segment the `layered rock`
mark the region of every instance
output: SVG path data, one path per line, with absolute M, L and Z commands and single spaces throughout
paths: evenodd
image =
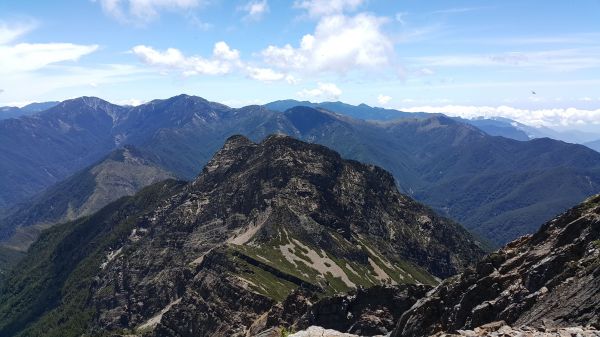
M 500 319 L 511 326 L 554 327 L 587 326 L 600 327 L 600 196 L 595 196 L 544 225 L 536 234 L 527 236 L 512 242 L 504 248 L 484 258 L 476 267 L 445 281 L 401 317 L 393 336 L 425 336 L 439 332 L 471 329 Z

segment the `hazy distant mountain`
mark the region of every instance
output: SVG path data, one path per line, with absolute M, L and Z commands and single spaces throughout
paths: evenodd
M 283 133 L 308 141 L 322 144 L 337 150 L 345 157 L 379 165 L 393 173 L 402 191 L 457 220 L 483 237 L 500 244 L 526 233 L 530 233 L 549 218 L 600 190 L 600 154 L 585 147 L 547 139 L 521 141 L 491 136 L 475 127 L 441 115 L 418 119 L 406 118 L 393 121 L 366 121 L 307 107 L 292 108 L 284 112 L 271 111 L 260 105 L 234 109 L 196 97 L 182 95 L 164 100 L 158 100 L 133 108 L 115 106 L 98 99 L 84 98 L 64 102 L 38 116 L 0 122 L 0 128 L 5 128 L 0 137 L 6 137 L 9 146 L 0 140 L 2 164 L 11 170 L 0 170 L 1 196 L 6 200 L 18 195 L 32 195 L 35 187 L 40 190 L 84 167 L 113 149 L 124 144 L 133 144 L 145 153 L 151 154 L 155 163 L 179 177 L 191 180 L 231 134 L 244 134 L 256 142 L 273 133 Z M 38 167 L 57 167 L 52 177 Z M 42 137 L 56 141 L 47 146 Z M 44 153 L 36 152 L 41 147 Z
M 600 152 L 600 140 L 597 140 L 595 141 L 584 143 L 584 145 L 598 152 Z
M 306 101 L 286 100 L 280 100 L 263 105 L 268 109 L 282 112 L 297 106 L 304 106 L 324 109 L 344 115 L 359 119 L 370 120 L 376 120 L 385 121 L 403 118 L 428 118 L 433 116 L 436 114 L 425 113 L 419 112 L 415 113 L 407 112 L 391 109 L 372 107 L 365 104 L 361 104 L 357 106 L 348 104 L 341 102 L 330 102 L 314 103 Z
M 151 186 L 132 197 L 122 198 L 89 217 L 54 227 L 34 244 L 0 289 L 0 335 L 71 337 L 97 331 L 104 335 L 137 334 L 148 336 L 248 336 L 247 330 L 276 325 L 266 319 L 268 312 L 280 310 L 284 300 L 295 290 L 311 291 L 320 296 L 376 285 L 391 284 L 438 284 L 436 277 L 447 277 L 465 269 L 484 255 L 477 242 L 459 225 L 435 214 L 429 209 L 397 191 L 393 177 L 381 168 L 343 159 L 331 149 L 282 136 L 270 136 L 257 145 L 241 135 L 229 139 L 194 181 L 186 184 L 168 181 Z
M 7 106 L 8 107 L 0 107 L 0 119 L 16 118 L 21 116 L 34 114 L 48 109 L 53 107 L 59 104 L 61 102 L 44 102 L 40 103 L 32 103 L 20 108 Z
M 282 112 L 296 106 L 304 106 L 324 109 L 344 115 L 359 119 L 383 121 L 389 121 L 406 118 L 429 118 L 443 114 L 439 113 L 437 114 L 420 112 L 415 113 L 383 108 L 373 107 L 363 104 L 356 106 L 339 102 L 332 102 L 314 103 L 306 101 L 286 100 L 282 100 L 269 103 L 264 106 L 269 109 Z M 465 123 L 473 125 L 492 136 L 501 136 L 517 140 L 528 140 L 531 138 L 514 121 L 507 119 L 499 118 L 485 119 L 487 118 L 466 119 L 455 117 L 455 119 Z

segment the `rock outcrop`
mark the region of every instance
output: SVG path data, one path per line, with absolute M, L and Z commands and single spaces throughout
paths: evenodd
M 451 332 L 470 329 L 482 325 L 501 320 L 512 326 L 519 327 L 523 326 L 552 328 L 582 326 L 600 327 L 600 196 L 595 196 L 547 223 L 535 234 L 514 241 L 502 249 L 487 256 L 472 269 L 445 281 L 403 315 L 392 337 L 428 336 L 439 332 Z
M 368 288 L 360 288 L 347 294 L 340 294 L 329 297 L 319 298 L 313 294 L 295 290 L 285 301 L 274 306 L 269 312 L 266 321 L 266 327 L 282 327 L 289 331 L 297 331 L 309 328 L 311 326 L 317 326 L 342 332 L 367 336 L 384 335 L 392 331 L 396 323 L 402 314 L 410 308 L 432 288 L 426 285 L 404 284 L 392 286 L 385 285 Z

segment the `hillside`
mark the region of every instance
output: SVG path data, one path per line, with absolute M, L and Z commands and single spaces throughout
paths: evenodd
M 56 184 L 16 209 L 0 220 L 0 274 L 4 270 L 6 265 L 26 250 L 37 237 L 42 230 L 55 224 L 73 220 L 80 217 L 92 214 L 101 208 L 123 196 L 132 195 L 143 187 L 173 177 L 170 173 L 158 167 L 137 149 L 129 146 L 115 151 L 97 163 Z
M 330 149 L 282 136 L 271 136 L 257 145 L 241 135 L 230 138 L 194 181 L 184 184 L 171 181 L 156 184 L 131 197 L 122 198 L 91 216 L 51 228 L 31 247 L 26 256 L 8 277 L 0 293 L 0 336 L 34 336 L 43 331 L 44 336 L 78 336 L 82 334 L 145 332 L 155 336 L 187 335 L 202 336 L 245 336 L 255 323 L 264 327 L 259 318 L 298 287 L 325 296 L 363 286 L 402 283 L 437 284 L 437 277 L 446 277 L 464 269 L 483 255 L 481 249 L 459 225 L 440 217 L 396 190 L 392 176 L 381 168 L 343 159 Z
M 582 326 L 600 327 L 600 196 L 595 196 L 547 223 L 536 233 L 512 242 L 505 247 L 483 259 L 476 267 L 445 281 L 401 317 L 393 337 L 412 337 L 432 335 L 440 331 L 454 331 L 468 329 L 497 321 L 516 326 L 544 327 L 548 330 L 557 327 Z

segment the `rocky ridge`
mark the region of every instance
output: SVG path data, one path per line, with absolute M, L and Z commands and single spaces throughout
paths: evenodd
M 276 307 L 298 288 L 324 297 L 356 288 L 385 284 L 436 284 L 439 279 L 464 270 L 484 253 L 464 229 L 398 192 L 392 175 L 377 167 L 342 159 L 339 154 L 320 145 L 309 144 L 284 136 L 271 136 L 258 144 L 240 136 L 233 136 L 205 167 L 199 177 L 189 184 L 172 183 L 150 187 L 140 195 L 121 199 L 90 217 L 53 228 L 48 236 L 34 244 L 26 258 L 28 278 L 20 274 L 17 266 L 0 295 L 0 334 L 30 336 L 42 330 L 45 336 L 75 336 L 104 333 L 161 336 L 240 336 L 269 327 L 264 321 L 271 314 L 276 325 Z M 28 284 L 40 285 L 55 300 L 41 305 L 11 307 L 10 303 L 27 303 L 26 298 L 36 293 Z M 387 328 L 418 296 L 408 296 L 403 308 L 389 313 Z M 358 317 L 365 315 L 365 324 L 373 315 L 367 309 L 355 311 Z M 68 267 L 52 268 L 53 263 L 70 261 Z M 44 278 L 46 272 L 58 273 L 53 278 Z
M 442 332 L 465 330 L 500 320 L 514 327 L 553 328 L 580 326 L 600 327 L 600 194 L 546 223 L 537 233 L 514 241 L 502 249 L 487 256 L 472 269 L 446 280 L 404 314 L 394 332 L 392 337 L 424 336 Z

